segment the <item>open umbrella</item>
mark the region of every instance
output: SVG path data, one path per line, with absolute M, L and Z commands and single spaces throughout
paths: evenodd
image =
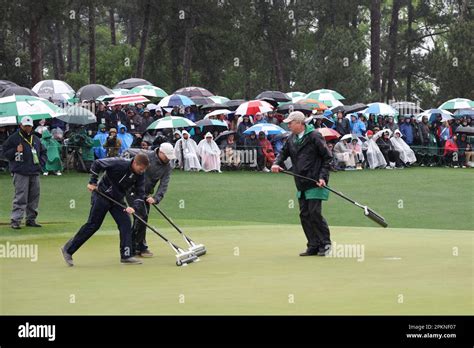
M 100 96 L 113 94 L 112 90 L 100 84 L 90 84 L 82 87 L 77 91 L 76 96 L 81 100 L 79 101 L 90 100 L 94 100 Z
M 337 131 L 331 128 L 319 128 L 315 130 L 319 132 L 320 132 L 323 137 L 324 137 L 326 141 L 337 139 L 339 139 L 340 135 Z
M 215 110 L 207 114 L 206 114 L 205 118 L 208 118 L 214 116 L 223 115 L 221 114 L 227 115 L 231 113 L 232 113 L 232 111 L 225 109 L 217 109 L 219 110 Z
M 163 98 L 158 104 L 159 107 L 169 107 L 182 106 L 186 106 L 195 105 L 195 104 L 191 99 L 186 96 L 177 94 L 173 94 Z
M 57 106 L 45 99 L 32 96 L 20 96 L 14 95 L 0 98 L 0 125 L 11 125 L 18 124 L 20 120 L 23 116 L 29 116 L 34 120 L 47 119 L 57 117 L 62 115 L 66 115 L 66 112 Z
M 304 98 L 306 97 L 306 93 L 301 92 L 297 91 L 293 92 L 289 92 L 285 94 L 288 96 L 293 102 L 295 102 L 294 98 Z
M 190 86 L 188 87 L 184 87 L 177 90 L 172 94 L 176 94 L 183 95 L 189 97 L 210 97 L 214 95 L 211 92 L 206 89 L 201 87 Z
M 454 115 L 455 118 L 469 117 L 474 118 L 474 109 L 459 109 L 455 111 L 453 115 Z
M 130 79 L 123 80 L 118 83 L 114 87 L 114 89 L 131 89 L 138 86 L 145 85 L 152 85 L 152 83 L 146 80 L 139 78 L 128 78 Z
M 85 125 L 95 123 L 97 122 L 96 116 L 90 111 L 85 108 L 75 105 L 65 108 L 64 110 L 67 114 L 62 116 L 58 116 L 57 118 L 67 123 L 72 124 Z
M 147 127 L 147 130 L 158 129 L 168 129 L 185 128 L 192 127 L 196 126 L 196 124 L 188 119 L 183 117 L 173 116 L 168 116 L 157 120 L 150 124 L 151 125 Z
M 202 128 L 205 127 L 210 127 L 222 129 L 223 128 L 228 129 L 228 124 L 222 121 L 208 118 L 207 119 L 203 119 L 201 120 L 196 122 L 196 125 Z
M 381 115 L 394 116 L 398 114 L 398 111 L 389 105 L 385 103 L 381 103 L 377 102 L 376 103 L 372 103 L 368 104 L 368 107 L 362 113 L 366 115 L 374 114 L 377 115 Z
M 357 104 L 350 105 L 346 105 L 338 106 L 331 108 L 331 111 L 335 114 L 341 111 L 346 114 L 360 111 L 367 109 L 368 106 L 365 104 L 361 103 L 357 103 Z
M 280 112 L 289 113 L 293 111 L 300 111 L 304 113 L 311 113 L 313 109 L 310 105 L 303 103 L 285 103 L 281 105 L 276 109 Z
M 455 133 L 471 135 L 474 135 L 474 127 L 470 126 L 461 126 L 456 129 Z
M 422 118 L 426 116 L 429 120 L 430 123 L 434 122 L 439 114 L 442 118 L 442 121 L 446 121 L 452 119 L 453 119 L 452 113 L 448 111 L 440 109 L 429 109 L 427 110 L 426 110 L 422 113 L 416 116 L 417 120 L 421 122 Z
M 218 143 L 228 136 L 232 134 L 236 134 L 238 132 L 229 130 L 221 133 L 213 140 L 217 143 Z
M 262 131 L 267 135 L 273 135 L 282 134 L 286 132 L 284 129 L 274 124 L 266 123 L 259 123 L 255 125 L 254 125 L 246 130 L 244 134 L 248 135 L 252 132 L 254 132 L 257 134 Z
M 121 88 L 117 89 L 112 89 L 112 91 L 115 96 L 119 96 L 123 95 L 134 94 L 128 89 Z
M 11 81 L 7 80 L 0 80 L 0 93 L 1 93 L 6 89 L 10 87 L 14 87 L 18 86 L 17 84 Z
M 162 89 L 158 87 L 150 85 L 141 85 L 131 89 L 130 92 L 134 94 L 140 94 L 140 95 L 148 97 L 161 98 L 168 96 L 168 94 Z
M 208 104 L 201 106 L 201 109 L 205 110 L 206 109 L 222 109 L 226 107 L 224 104 L 216 103 L 210 103 L 212 104 Z
M 211 96 L 208 98 L 212 99 L 214 103 L 224 104 L 226 102 L 230 100 L 231 99 L 221 96 Z
M 246 100 L 242 99 L 233 99 L 235 100 L 230 100 L 224 103 L 227 109 L 234 110 L 235 110 L 242 104 L 246 102 Z
M 46 99 L 50 98 L 55 101 L 62 101 L 65 99 L 64 95 L 68 95 L 71 99 L 75 93 L 74 89 L 70 85 L 63 81 L 59 80 L 42 80 L 35 85 L 32 89 L 38 96 Z
M 335 123 L 331 120 L 327 118 L 322 115 L 313 115 L 315 116 L 311 116 L 304 121 L 307 123 L 308 123 L 312 121 L 313 120 L 318 120 L 318 119 L 322 121 L 322 124 L 326 126 L 327 127 L 332 127 L 334 124 Z
M 329 108 L 328 107 L 326 104 L 325 104 L 315 99 L 309 98 L 299 99 L 298 102 L 300 104 L 304 104 L 310 107 L 314 110 L 323 111 Z
M 7 87 L 1 94 L 0 92 L 0 97 L 4 97 L 14 95 L 25 95 L 38 97 L 38 95 L 33 91 L 27 88 L 18 86 Z
M 448 100 L 438 107 L 438 109 L 451 110 L 463 109 L 474 108 L 474 101 L 464 98 L 456 98 L 454 99 Z
M 269 98 L 274 100 L 277 102 L 287 102 L 293 100 L 284 93 L 279 91 L 264 91 L 255 97 L 255 99 L 267 99 Z
M 150 100 L 143 96 L 138 94 L 130 94 L 128 95 L 118 96 L 113 99 L 108 105 L 110 106 L 119 105 L 125 105 L 142 103 L 149 102 Z
M 324 103 L 325 103 L 326 100 L 331 100 L 335 99 L 338 100 L 342 100 L 346 98 L 336 91 L 328 89 L 319 89 L 308 93 L 306 97 L 318 100 Z
M 213 100 L 207 97 L 198 96 L 196 97 L 191 97 L 190 99 L 197 105 L 208 105 L 213 103 Z
M 235 112 L 238 115 L 254 115 L 259 112 L 264 113 L 269 112 L 273 110 L 273 106 L 270 104 L 264 101 L 260 100 L 254 100 L 246 102 L 245 102 L 238 107 Z

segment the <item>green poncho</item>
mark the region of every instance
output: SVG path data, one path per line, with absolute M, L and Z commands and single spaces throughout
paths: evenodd
M 93 148 L 94 146 L 93 139 L 89 137 L 85 129 L 81 129 L 79 132 L 71 136 L 70 140 L 69 145 L 76 146 L 80 148 L 80 152 L 84 161 L 94 161 L 94 152 Z
M 45 165 L 44 172 L 54 171 L 61 171 L 63 168 L 60 155 L 61 144 L 57 140 L 53 139 L 51 133 L 47 130 L 43 130 L 41 142 L 46 149 L 47 151 L 47 161 Z

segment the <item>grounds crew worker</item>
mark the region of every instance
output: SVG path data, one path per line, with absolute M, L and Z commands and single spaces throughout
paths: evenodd
M 174 152 L 173 146 L 168 142 L 163 143 L 153 151 L 148 151 L 137 149 L 129 149 L 122 155 L 131 157 L 144 152 L 148 157 L 150 164 L 145 173 L 145 193 L 146 197 L 145 201 L 141 201 L 137 210 L 137 214 L 147 222 L 150 209 L 150 204 L 159 204 L 167 191 L 171 175 L 172 169 L 170 161 L 176 158 Z M 135 255 L 143 257 L 152 257 L 153 253 L 148 248 L 146 241 L 146 226 L 140 221 L 134 218 L 132 233 L 132 244 Z M 127 202 L 131 205 L 136 195 L 133 188 L 127 192 Z M 153 192 L 159 180 L 159 185 L 156 193 Z
M 292 171 L 296 174 L 302 175 L 316 180 L 319 187 L 315 187 L 315 182 L 295 177 L 295 183 L 298 190 L 297 196 L 299 200 L 301 224 L 307 239 L 307 250 L 299 255 L 306 256 L 316 255 L 323 256 L 327 255 L 331 248 L 330 233 L 328 225 L 322 214 L 322 200 L 327 200 L 329 191 L 323 188 L 328 182 L 330 164 L 332 157 L 327 147 L 325 140 L 321 134 L 315 130 L 313 126 L 305 124 L 305 117 L 303 113 L 296 111 L 289 114 L 289 116 L 284 120 L 292 134 L 288 138 L 281 152 L 272 167 L 272 172 L 278 172 L 282 170 L 283 162 L 290 156 L 292 163 Z
M 91 177 L 87 189 L 92 192 L 90 214 L 88 220 L 80 229 L 73 238 L 68 241 L 62 248 L 63 257 L 69 266 L 73 266 L 73 262 L 72 255 L 100 228 L 105 217 L 108 211 L 112 215 L 120 231 L 120 248 L 121 262 L 124 264 L 141 264 L 141 261 L 133 257 L 132 252 L 132 237 L 131 222 L 128 214 L 133 214 L 136 208 L 141 204 L 145 197 L 144 184 L 144 173 L 149 164 L 148 156 L 139 153 L 133 160 L 118 158 L 97 159 L 91 166 Z M 98 189 L 109 197 L 124 204 L 123 200 L 127 191 L 133 187 L 135 194 L 134 208 L 128 206 L 125 210 L 94 191 Z M 101 179 L 97 185 L 98 177 L 101 172 L 105 172 Z
M 47 160 L 47 152 L 45 147 L 41 144 L 41 140 L 33 134 L 33 122 L 31 117 L 26 116 L 21 119 L 19 130 L 11 135 L 3 144 L 3 149 L 5 157 L 9 160 L 10 171 L 13 175 L 13 182 L 15 189 L 15 193 L 11 215 L 11 227 L 14 229 L 21 229 L 20 225 L 26 212 L 26 226 L 35 227 L 42 227 L 36 221 L 40 196 L 40 177 Z

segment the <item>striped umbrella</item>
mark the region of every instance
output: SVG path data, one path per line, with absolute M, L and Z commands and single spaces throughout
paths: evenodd
M 306 97 L 306 93 L 295 91 L 297 92 L 290 92 L 286 93 L 287 96 L 294 102 L 295 102 L 294 98 L 304 98 Z
M 391 106 L 385 103 L 381 103 L 377 102 L 376 103 L 372 103 L 368 104 L 368 108 L 362 111 L 361 113 L 368 115 L 370 114 L 381 115 L 393 116 L 398 115 L 398 111 Z
M 184 87 L 175 91 L 174 94 L 185 95 L 183 96 L 192 97 L 201 97 L 199 96 L 208 97 L 213 96 L 213 94 L 205 88 L 199 87 L 189 86 L 191 87 Z
M 259 112 L 262 113 L 270 112 L 273 110 L 273 106 L 267 102 L 260 100 L 254 100 L 246 102 L 243 103 L 236 109 L 235 114 L 240 115 L 254 115 Z
M 173 94 L 163 98 L 158 104 L 159 107 L 169 107 L 182 106 L 186 106 L 195 105 L 195 104 L 191 99 L 186 96 L 177 94 Z
M 113 95 L 118 96 L 126 95 L 131 94 L 133 93 L 128 89 L 120 88 L 118 89 L 112 89 Z
M 425 111 L 416 116 L 417 120 L 421 121 L 424 116 L 428 118 L 431 123 L 436 119 L 437 115 L 441 115 L 442 119 L 442 121 L 446 121 L 452 119 L 453 119 L 452 113 L 448 111 L 440 109 L 430 109 Z
M 131 89 L 131 93 L 139 94 L 143 96 L 159 98 L 163 98 L 169 95 L 162 89 L 158 87 L 150 85 L 140 85 L 142 86 L 133 87 L 135 88 Z
M 210 96 L 209 98 L 213 100 L 214 103 L 223 104 L 229 101 L 231 99 L 221 96 Z
M 280 127 L 274 124 L 266 123 L 260 123 L 255 125 L 254 125 L 246 130 L 244 134 L 248 135 L 252 132 L 254 132 L 257 134 L 262 131 L 267 135 L 272 135 L 283 134 L 287 132 L 287 131 Z
M 32 89 L 35 93 L 37 93 L 39 97 L 47 99 L 52 98 L 52 100 L 62 100 L 66 99 L 61 95 L 65 94 L 69 96 L 74 96 L 75 92 L 71 86 L 65 82 L 60 80 L 42 80 L 35 85 Z
M 322 102 L 324 102 L 327 100 L 331 100 L 335 99 L 338 100 L 342 100 L 346 98 L 341 95 L 341 94 L 333 90 L 327 89 L 318 89 L 308 93 L 306 97 L 309 98 L 316 99 Z
M 196 124 L 188 119 L 183 117 L 172 116 L 169 116 L 162 118 L 155 121 L 147 128 L 148 130 L 157 129 L 166 129 L 185 128 L 192 127 L 196 126 Z
M 212 99 L 211 99 L 207 97 L 203 97 L 200 96 L 196 97 L 191 97 L 190 99 L 197 105 L 209 105 L 213 103 Z
M 62 115 L 66 115 L 66 112 L 57 106 L 45 99 L 32 96 L 18 96 L 15 95 L 11 96 L 0 98 L 0 125 L 11 125 L 18 124 L 20 120 L 23 116 L 29 116 L 34 120 L 47 119 L 57 117 Z
M 196 122 L 196 125 L 201 127 L 201 129 L 204 127 L 213 127 L 229 129 L 227 123 L 224 122 L 219 120 L 207 118 Z
M 441 105 L 440 105 L 438 109 L 451 110 L 463 109 L 474 108 L 474 101 L 473 101 L 469 99 L 461 98 L 457 98 L 446 101 Z
M 135 104 L 149 102 L 150 100 L 143 96 L 138 94 L 128 94 L 130 95 L 118 96 L 111 101 L 108 105 L 111 106 L 118 105 L 122 105 Z

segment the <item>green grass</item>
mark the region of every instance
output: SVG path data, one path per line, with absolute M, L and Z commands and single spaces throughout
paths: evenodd
M 17 232 L 8 228 L 12 191 L 11 178 L 4 174 L 0 178 L 0 243 L 38 244 L 39 260 L 0 258 L 0 314 L 473 314 L 473 216 L 472 171 L 437 168 L 415 168 L 401 171 L 338 172 L 331 176 L 331 185 L 381 213 L 391 225 L 386 229 L 378 228 L 356 208 L 333 195 L 324 205 L 324 213 L 331 227 L 332 239 L 336 244 L 363 244 L 365 253 L 363 262 L 350 258 L 297 257 L 306 242 L 298 220 L 297 203 L 291 208 L 295 193 L 293 181 L 289 176 L 246 172 L 215 174 L 174 172 L 170 188 L 162 207 L 193 239 L 206 245 L 208 252 L 199 262 L 185 267 L 175 267 L 172 250 L 151 233 L 147 238 L 151 248 L 158 255 L 139 266 L 119 265 L 118 234 L 113 220 L 108 217 L 102 229 L 74 255 L 76 267 L 66 268 L 58 248 L 78 230 L 88 216 L 90 195 L 85 189 L 88 176 L 77 174 L 41 178 L 42 192 L 39 221 L 45 224 L 42 229 L 24 228 Z M 177 234 L 153 212 L 151 222 L 180 245 L 185 245 Z M 71 294 L 75 296 L 75 303 L 70 303 Z M 71 199 L 76 207 L 70 209 Z

